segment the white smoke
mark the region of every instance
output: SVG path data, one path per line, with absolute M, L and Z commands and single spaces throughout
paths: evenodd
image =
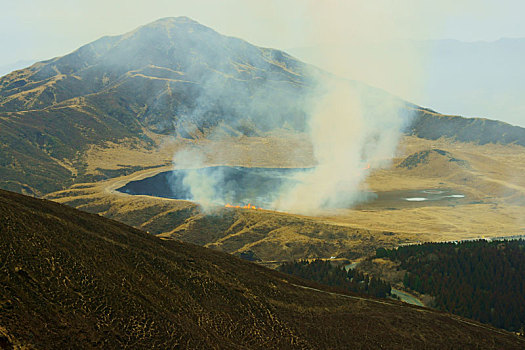
M 395 153 L 402 128 L 407 120 L 400 111 L 403 103 L 383 91 L 358 83 L 338 78 L 315 68 L 304 65 L 284 53 L 272 50 L 254 48 L 239 40 L 224 38 L 206 29 L 201 28 L 202 42 L 192 43 L 192 47 L 206 59 L 207 64 L 197 61 L 184 68 L 199 78 L 199 84 L 188 91 L 190 102 L 178 111 L 176 131 L 180 136 L 191 138 L 198 144 L 201 137 L 217 145 L 212 151 L 217 159 L 231 150 L 221 148 L 221 138 L 233 140 L 237 137 L 262 137 L 275 130 L 290 125 L 288 132 L 306 132 L 313 148 L 316 165 L 315 169 L 298 175 L 294 184 L 274 189 L 280 193 L 273 205 L 275 209 L 291 212 L 311 214 L 323 209 L 348 207 L 366 199 L 363 182 L 369 172 L 368 167 L 376 168 L 385 164 Z M 206 209 L 226 202 L 224 187 L 224 175 L 219 168 L 201 169 L 210 165 L 208 161 L 213 155 L 194 147 L 178 152 L 174 158 L 175 167 L 185 171 L 183 183 L 190 194 L 188 199 L 198 202 Z M 290 151 L 285 164 L 293 164 L 297 153 Z M 239 155 L 239 159 L 249 159 L 249 156 Z
M 323 85 L 329 84 L 329 88 L 319 99 L 310 120 L 310 134 L 317 165 L 313 171 L 298 175 L 299 184 L 283 191 L 275 206 L 279 210 L 305 214 L 314 214 L 322 209 L 349 207 L 368 198 L 362 184 L 370 171 L 370 167 L 376 168 L 388 164 L 396 150 L 402 128 L 407 121 L 400 113 L 400 103 L 393 98 L 383 97 L 380 105 L 374 105 L 372 111 L 366 102 L 369 92 L 357 88 L 344 81 L 335 81 L 323 81 Z
M 269 209 L 311 215 L 327 209 L 340 208 L 348 208 L 370 198 L 370 191 L 366 191 L 365 179 L 373 169 L 388 165 L 395 154 L 403 127 L 411 120 L 401 101 L 376 89 L 331 77 L 318 78 L 317 87 L 309 97 L 315 103 L 304 104 L 304 114 L 309 116 L 307 131 L 313 148 L 316 165 L 313 170 L 298 173 L 291 185 L 280 187 L 278 198 Z M 205 154 L 195 146 L 178 152 L 174 157 L 175 168 L 184 170 L 184 185 L 192 195 L 188 199 L 199 203 L 207 211 L 219 205 L 223 205 L 230 200 L 223 197 L 225 193 L 220 187 L 224 183 L 221 169 L 209 168 Z M 213 151 L 218 155 L 228 151 L 218 147 Z M 290 152 L 289 157 L 293 158 L 296 153 Z M 261 106 L 259 113 L 268 106 Z M 251 105 L 258 105 L 252 99 Z M 219 134 L 213 134 L 212 140 Z M 199 115 L 206 112 L 199 110 Z M 294 163 L 291 158 L 288 163 Z
M 204 211 L 209 211 L 218 205 L 222 205 L 224 201 L 217 194 L 216 190 L 221 178 L 221 172 L 211 168 L 207 168 L 203 171 L 206 165 L 206 157 L 198 148 L 187 148 L 181 150 L 176 153 L 173 159 L 174 169 L 180 169 L 183 173 L 183 186 L 189 191 L 190 195 L 188 199 L 200 204 Z

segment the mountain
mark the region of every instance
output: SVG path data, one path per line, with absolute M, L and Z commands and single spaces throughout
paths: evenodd
M 407 130 L 407 133 L 426 139 L 432 140 L 436 140 L 442 137 L 461 142 L 470 142 L 482 145 L 491 143 L 504 144 L 513 144 L 525 146 L 525 128 L 514 126 L 504 122 L 482 118 L 466 118 L 458 116 L 443 115 L 428 109 L 418 109 L 416 116 Z
M 384 299 L 377 299 L 336 291 L 274 271 L 220 252 L 172 240 L 165 241 L 120 223 L 54 203 L 0 190 L 0 262 L 0 343 L 3 348 L 147 348 L 302 348 L 381 348 L 402 349 L 409 348 L 444 349 L 449 348 L 506 349 L 523 348 L 525 340 L 508 332 L 452 315 Z
M 121 36 L 104 37 L 65 56 L 37 63 L 26 69 L 16 71 L 0 79 L 0 151 L 2 187 L 24 192 L 39 194 L 58 189 L 82 178 L 84 165 L 84 152 L 91 146 L 109 141 L 120 142 L 126 140 L 140 147 L 153 147 L 149 133 L 170 135 L 176 132 L 190 138 L 222 123 L 247 135 L 286 124 L 295 128 L 304 127 L 304 114 L 298 108 L 299 89 L 309 81 L 304 77 L 305 65 L 280 51 L 255 47 L 242 40 L 223 36 L 187 18 L 165 18 Z
M 27 194 L 40 195 L 66 188 L 75 183 L 99 180 L 165 164 L 135 165 L 117 161 L 117 168 L 89 170 L 88 151 L 111 145 L 125 145 L 129 149 L 153 150 L 169 135 L 176 135 L 186 140 L 211 139 L 216 134 L 236 136 L 259 137 L 271 132 L 301 133 L 306 128 L 307 108 L 311 102 L 310 94 L 317 89 L 319 79 L 336 78 L 298 60 L 282 51 L 254 46 L 240 39 L 224 36 L 186 17 L 161 19 L 123 35 L 104 37 L 62 57 L 36 63 L 30 67 L 13 72 L 0 78 L 0 187 Z M 420 137 L 437 138 L 444 136 L 464 141 L 525 144 L 525 129 L 496 122 L 447 116 L 412 105 L 406 106 L 415 113 L 414 123 L 408 126 L 407 132 Z M 356 82 L 346 81 L 370 92 L 369 105 L 380 106 L 388 94 Z

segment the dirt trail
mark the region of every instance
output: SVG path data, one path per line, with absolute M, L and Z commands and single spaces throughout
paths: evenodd
M 340 297 L 368 302 L 385 305 L 392 307 L 407 307 L 402 305 L 391 302 L 383 301 L 375 299 L 355 296 L 326 291 L 310 287 L 295 284 L 291 284 L 300 288 L 314 291 Z M 450 317 L 460 322 L 473 326 L 504 335 L 508 335 L 510 333 L 505 331 L 501 330 L 472 321 L 468 320 L 452 314 L 449 314 Z M 414 310 L 421 312 L 428 313 L 442 313 L 431 309 L 428 309 L 418 306 L 414 306 Z

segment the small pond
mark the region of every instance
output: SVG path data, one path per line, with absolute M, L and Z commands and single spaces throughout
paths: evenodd
M 282 187 L 296 183 L 293 177 L 298 173 L 310 170 L 306 168 L 258 168 L 218 166 L 196 169 L 186 169 L 163 172 L 151 177 L 136 181 L 132 181 L 117 190 L 121 192 L 136 195 L 146 195 L 177 199 L 192 199 L 187 176 L 191 175 L 194 179 L 210 179 L 206 183 L 213 186 L 216 198 L 221 198 L 226 203 L 231 203 L 237 205 L 244 205 L 250 203 L 255 206 L 266 207 L 276 199 Z
M 146 195 L 177 199 L 191 200 L 192 196 L 188 184 L 188 175 L 208 186 L 213 186 L 216 198 L 220 198 L 225 203 L 230 203 L 234 205 L 245 205 L 249 203 L 258 207 L 271 208 L 271 203 L 276 200 L 281 189 L 285 186 L 290 186 L 298 183 L 294 176 L 302 172 L 311 171 L 311 168 L 257 168 L 222 166 L 194 169 L 184 169 L 165 172 L 140 180 L 130 182 L 117 190 L 124 193 L 135 195 Z M 433 189 L 396 190 L 373 193 L 369 195 L 370 201 L 357 206 L 358 210 L 368 207 L 384 208 L 415 207 L 437 205 L 455 205 L 464 203 L 466 199 L 464 195 L 453 190 L 445 188 Z

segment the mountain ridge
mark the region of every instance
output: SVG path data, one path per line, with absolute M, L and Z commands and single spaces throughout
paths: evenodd
M 84 165 L 83 157 L 88 145 L 100 145 L 107 141 L 118 142 L 128 138 L 137 147 L 153 147 L 153 142 L 144 130 L 149 129 L 156 133 L 171 134 L 176 130 L 188 138 L 196 128 L 207 129 L 218 122 L 210 119 L 250 109 L 239 104 L 228 105 L 229 111 L 217 105 L 222 91 L 236 90 L 247 101 L 250 93 L 257 93 L 257 81 L 269 81 L 275 88 L 275 100 L 279 100 L 278 93 L 286 89 L 286 77 L 296 78 L 289 66 L 300 63 L 274 50 L 256 48 L 239 39 L 223 37 L 207 27 L 183 20 L 163 20 L 154 25 L 144 26 L 125 35 L 102 38 L 75 51 L 71 54 L 35 64 L 27 69 L 14 72 L 0 79 L 0 143 L 0 158 L 4 160 L 0 171 L 4 188 L 35 194 L 47 193 L 80 180 L 59 162 L 68 164 L 81 175 Z M 200 51 L 206 53 L 206 43 L 213 44 L 216 50 L 236 52 L 235 45 L 240 45 L 257 53 L 256 62 L 269 71 L 249 68 L 258 64 L 239 66 L 242 54 L 236 66 L 230 56 L 219 55 L 213 67 L 207 66 L 208 59 L 193 55 L 184 50 L 175 50 L 176 57 L 151 54 L 149 36 L 156 36 L 156 26 L 166 24 L 187 26 L 195 32 L 187 35 L 174 28 L 170 31 L 191 42 L 183 45 L 198 49 L 187 37 L 213 35 L 213 40 L 201 40 Z M 113 46 L 113 57 L 107 46 L 120 40 L 133 40 L 146 57 L 128 61 L 133 55 L 126 52 L 130 45 Z M 206 95 L 207 87 L 201 85 L 208 79 L 214 78 L 222 88 L 215 91 L 209 99 Z M 211 112 L 206 115 L 199 115 L 194 113 L 202 103 L 209 103 Z M 254 133 L 253 127 L 248 122 L 235 125 L 246 133 Z M 95 50 L 111 56 L 97 64 Z M 195 68 L 193 72 L 177 70 L 177 64 Z M 170 57 L 164 68 L 157 65 L 155 59 L 165 60 Z M 255 81 L 249 85 L 231 74 Z M 181 116 L 188 122 L 179 127 L 175 125 Z M 46 178 L 46 169 L 52 169 L 45 180 L 39 182 L 38 177 Z M 28 172 L 35 173 L 38 179 L 29 179 Z M 138 34 L 147 38 L 139 41 L 135 40 Z M 281 119 L 290 110 L 293 106 L 281 113 Z M 222 39 L 224 46 L 219 45 L 217 38 Z M 84 66 L 92 60 L 96 64 Z M 172 33 L 164 30 L 164 36 Z M 189 74 L 193 77 L 181 79 Z M 228 45 L 235 46 L 230 51 Z
M 170 135 L 190 140 L 200 137 L 206 138 L 218 130 L 226 133 L 247 136 L 263 136 L 268 132 L 283 129 L 292 134 L 305 131 L 307 118 L 304 107 L 310 103 L 317 78 L 328 76 L 323 71 L 302 62 L 282 51 L 254 46 L 241 39 L 224 36 L 186 17 L 161 19 L 122 35 L 103 37 L 78 49 L 67 55 L 38 63 L 0 78 L 0 184 L 2 188 L 35 195 L 41 195 L 94 179 L 86 170 L 86 152 L 93 146 L 102 147 L 109 142 L 129 144 L 131 148 L 153 149 L 158 146 L 160 138 Z M 446 116 L 409 104 L 407 109 L 416 116 L 405 132 L 420 137 L 434 139 L 444 136 L 463 142 L 492 142 L 525 144 L 525 129 L 500 123 Z M 386 93 L 357 82 L 345 81 L 371 92 L 369 104 L 379 106 Z

